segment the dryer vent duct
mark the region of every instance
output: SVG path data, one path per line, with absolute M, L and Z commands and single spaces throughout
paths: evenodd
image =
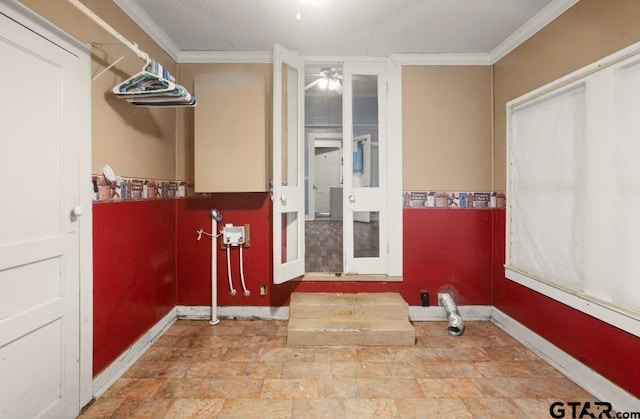
M 450 293 L 444 293 L 439 295 L 439 302 L 444 308 L 446 312 L 448 320 L 448 325 L 447 329 L 449 334 L 453 336 L 458 336 L 463 333 L 464 325 L 462 318 L 454 301 Z

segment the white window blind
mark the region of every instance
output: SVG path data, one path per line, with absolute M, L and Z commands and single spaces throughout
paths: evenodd
M 640 61 L 638 44 L 530 93 L 507 104 L 508 124 L 507 159 L 508 199 L 506 277 L 630 332 L 640 337 Z
M 579 86 L 530 104 L 515 111 L 512 116 L 512 127 L 516 140 L 510 149 L 511 180 L 517 188 L 509 199 L 518 216 L 512 219 L 510 234 L 513 238 L 510 261 L 513 266 L 522 271 L 555 283 L 582 290 L 583 272 L 583 225 L 584 213 L 582 205 L 583 193 L 583 148 L 585 124 L 585 86 Z

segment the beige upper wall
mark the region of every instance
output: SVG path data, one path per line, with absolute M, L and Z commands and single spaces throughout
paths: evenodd
M 495 180 L 496 190 L 505 190 L 506 182 L 506 114 L 505 107 L 507 102 L 630 45 L 640 40 L 640 0 L 582 0 L 516 49 L 494 65 L 495 105 Z
M 640 40 L 640 0 L 582 0 L 565 13 L 493 66 L 493 85 L 495 121 L 495 176 L 492 183 L 491 104 L 492 75 L 491 67 L 407 66 L 403 68 L 403 190 L 505 190 L 505 142 L 506 135 L 505 104 L 510 100 Z M 159 109 L 135 107 L 111 95 L 111 88 L 142 69 L 142 62 L 131 54 L 92 83 L 93 173 L 100 173 L 105 162 L 111 164 L 118 175 L 124 176 L 184 180 L 193 180 L 193 109 Z M 25 5 L 83 42 L 92 44 L 92 74 L 99 72 L 129 50 L 64 0 L 21 0 Z M 187 64 L 179 66 L 112 1 L 86 0 L 86 4 L 112 26 L 168 68 L 186 88 L 193 89 L 192 81 L 196 74 L 209 71 L 207 65 Z
M 229 108 L 222 111 L 234 112 L 238 109 L 247 115 L 226 115 L 222 112 L 211 117 L 211 129 L 217 131 L 213 134 L 219 138 L 227 135 L 229 143 L 235 143 L 234 148 L 243 147 L 243 135 L 253 136 L 246 141 L 245 152 L 248 158 L 241 162 L 220 161 L 225 159 L 224 139 L 222 145 L 211 148 L 212 156 L 201 156 L 206 162 L 208 158 L 212 166 L 218 164 L 241 167 L 241 171 L 228 172 L 227 176 L 234 177 L 230 184 L 242 184 L 242 170 L 253 171 L 245 179 L 250 182 L 258 175 L 254 171 L 260 171 L 260 175 L 268 179 L 270 175 L 270 154 L 272 122 L 272 64 L 236 64 L 219 63 L 215 64 L 179 64 L 179 78 L 185 87 L 195 93 L 197 100 L 201 103 L 210 102 L 206 105 L 211 109 L 216 106 L 224 108 L 224 104 L 213 98 L 200 97 L 200 92 L 195 90 L 194 79 L 211 79 L 228 84 L 227 94 L 237 93 L 237 98 L 229 103 Z M 194 180 L 194 121 L 195 109 L 183 109 L 178 115 L 178 126 L 176 154 L 176 169 L 177 177 L 182 180 Z M 241 124 L 249 124 L 243 119 L 248 115 L 256 115 L 256 119 L 250 118 L 252 126 L 237 126 Z M 264 145 L 256 145 L 256 139 L 263 139 Z M 259 99 L 253 96 L 244 98 L 243 95 L 260 95 Z M 241 109 L 244 103 L 251 108 Z M 220 121 L 220 118 L 227 118 L 227 121 Z M 261 190 L 268 190 L 265 185 Z M 259 100 L 265 101 L 261 106 Z
M 468 191 L 491 190 L 491 66 L 404 66 L 403 71 L 403 190 L 464 190 Z M 193 80 L 210 76 L 232 77 L 234 82 L 259 75 L 264 81 L 266 89 L 265 122 L 255 121 L 263 124 L 268 148 L 271 140 L 272 64 L 179 64 L 179 78 L 185 86 L 193 91 Z M 188 109 L 178 113 L 177 162 L 177 178 L 190 180 L 194 179 L 194 110 Z M 213 161 L 220 157 L 214 156 Z
M 489 190 L 491 185 L 491 67 L 414 67 L 410 66 L 403 69 L 404 190 Z M 93 173 L 101 173 L 104 164 L 109 163 L 118 175 L 130 177 L 187 180 L 194 180 L 193 109 L 153 108 L 135 107 L 110 93 L 113 87 L 139 71 L 143 63 L 130 53 L 125 59 L 92 82 L 92 119 Z M 259 71 L 265 75 L 268 101 L 265 105 L 269 116 L 271 110 L 271 64 L 177 64 L 112 1 L 96 0 L 82 0 L 86 5 L 118 31 L 166 67 L 187 90 L 192 90 L 194 78 L 218 71 Z M 130 51 L 110 35 L 64 0 L 21 0 L 25 5 L 84 43 L 92 43 L 92 76 Z M 271 139 L 270 115 L 265 125 L 265 138 Z
M 109 163 L 117 174 L 122 176 L 172 180 L 176 179 L 175 163 L 176 145 L 176 108 L 150 108 L 136 107 L 112 95 L 112 88 L 141 70 L 144 63 L 132 53 L 122 61 L 92 82 L 92 140 L 93 154 L 92 173 L 101 173 L 104 164 Z M 101 28 L 65 0 L 21 0 L 24 4 L 83 43 L 92 44 L 91 55 L 92 61 L 91 70 L 93 76 L 130 51 Z M 168 69 L 174 76 L 177 72 L 177 64 L 112 1 L 98 0 L 82 0 L 86 5 L 110 25 Z
M 485 191 L 491 190 L 491 158 L 492 150 L 491 105 L 492 71 L 491 66 L 404 66 L 402 71 L 403 155 L 403 190 Z

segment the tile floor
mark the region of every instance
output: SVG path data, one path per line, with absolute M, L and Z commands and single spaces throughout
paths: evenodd
M 466 332 L 460 337 L 448 336 L 445 322 L 415 322 L 417 340 L 416 347 L 288 347 L 286 343 L 287 323 L 283 321 L 222 320 L 217 326 L 209 326 L 207 321 L 179 320 L 111 387 L 82 412 L 79 418 L 218 418 L 408 418 L 413 417 L 472 418 L 549 418 L 549 405 L 555 401 L 594 401 L 593 397 L 490 322 L 465 322 Z

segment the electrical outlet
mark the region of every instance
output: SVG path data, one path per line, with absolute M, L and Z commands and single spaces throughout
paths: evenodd
M 263 296 L 267 294 L 267 288 L 265 284 L 261 284 L 259 288 L 259 292 L 261 296 Z
M 421 306 L 426 307 L 427 307 L 430 305 L 429 298 L 429 292 L 425 290 L 421 290 L 420 293 L 420 298 Z

